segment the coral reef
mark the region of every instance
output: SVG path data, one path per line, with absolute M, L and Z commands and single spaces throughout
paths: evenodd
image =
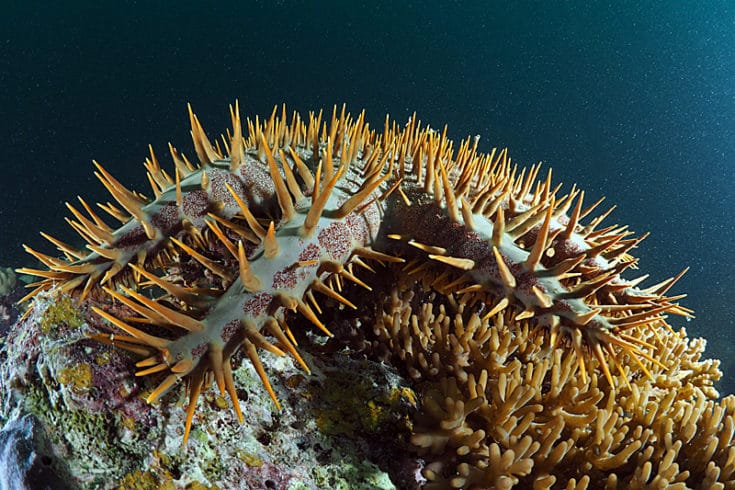
M 390 432 L 393 440 L 424 457 L 427 488 L 567 487 L 648 488 L 699 486 L 716 489 L 734 485 L 733 397 L 717 400 L 718 362 L 700 360 L 704 344 L 669 326 L 669 317 L 693 317 L 670 291 L 684 272 L 652 286 L 640 287 L 646 277 L 626 278 L 638 261 L 629 253 L 642 241 L 623 226 L 600 226 L 611 210 L 588 220 L 601 201 L 585 206 L 584 192 L 574 187 L 562 196 L 550 177 L 540 178 L 540 164 L 521 170 L 504 150 L 478 153 L 478 137 L 455 143 L 413 117 L 402 127 L 386 118 L 382 134 L 370 129 L 363 113 L 356 117 L 334 107 L 330 122 L 311 112 L 307 121 L 274 109 L 269 119 L 241 122 L 237 104 L 231 110 L 232 130 L 212 145 L 193 112 L 189 112 L 198 165 L 170 147 L 175 173 L 164 172 L 152 150 L 145 164 L 154 197 L 128 190 L 98 163 L 96 175 L 118 202 L 98 205 L 122 224 L 112 228 L 83 199 L 70 223 L 87 244 L 81 249 L 45 235 L 63 255 L 62 259 L 27 248 L 47 268 L 18 270 L 40 278 L 25 299 L 35 298 L 33 312 L 19 325 L 7 354 L 26 371 L 4 373 L 5 385 L 27 390 L 6 390 L 4 414 L 17 417 L 36 402 L 66 408 L 57 414 L 60 421 L 83 399 L 82 425 L 93 431 L 130 428 L 142 423 L 158 449 L 126 459 L 122 453 L 140 451 L 138 444 L 107 457 L 142 480 L 175 481 L 169 460 L 176 444 L 193 451 L 207 485 L 230 474 L 210 458 L 212 432 L 246 439 L 239 458 L 245 466 L 278 473 L 274 457 L 256 449 L 250 418 L 274 421 L 270 409 L 310 402 L 312 431 L 338 437 Z M 313 398 L 304 380 L 325 371 L 324 357 L 366 355 L 365 365 L 331 373 L 329 395 Z M 413 382 L 375 383 L 375 359 L 388 361 Z M 245 429 L 237 430 L 219 410 L 231 405 Z M 253 377 L 260 379 L 272 404 L 250 392 Z M 177 431 L 159 432 L 164 420 L 184 419 Z M 186 385 L 185 411 L 169 402 Z M 320 343 L 307 329 L 309 323 L 332 339 Z M 130 404 L 133 392 L 155 407 Z M 53 364 L 48 353 L 60 351 L 65 362 Z M 280 462 L 295 462 L 289 454 L 278 454 Z M 285 380 L 281 387 L 269 382 L 274 375 Z M 150 470 L 133 464 L 135 459 L 147 461 Z M 133 368 L 120 351 L 135 357 Z M 206 390 L 213 380 L 219 394 Z
M 171 489 L 180 488 L 272 488 L 297 490 L 310 488 L 375 489 L 411 488 L 413 474 L 397 475 L 397 470 L 418 464 L 399 450 L 372 441 L 385 441 L 403 430 L 415 410 L 406 382 L 384 365 L 337 355 L 326 365 L 319 357 L 309 358 L 313 371 L 307 379 L 291 359 L 264 353 L 263 363 L 272 375 L 283 381 L 273 386 L 284 405 L 281 411 L 273 411 L 268 394 L 263 392 L 253 365 L 243 361 L 233 368 L 239 397 L 249 405 L 241 426 L 224 399 L 211 391 L 200 399 L 198 417 L 207 423 L 197 424 L 185 449 L 180 446 L 185 415 L 181 393 L 173 392 L 153 407 L 143 400 L 151 388 L 145 378 L 135 377 L 134 357 L 124 351 L 89 340 L 88 335 L 99 330 L 100 319 L 91 312 L 89 302 L 73 303 L 68 296 L 54 290 L 39 296 L 26 320 L 14 325 L 0 353 L 2 360 L 0 400 L 5 423 L 0 439 L 19 440 L 15 445 L 29 448 L 10 461 L 10 445 L 2 463 L 13 472 L 0 473 L 0 486 L 15 488 L 22 479 L 20 475 L 55 474 L 71 488 Z M 20 420 L 34 420 L 24 432 L 15 437 Z M 396 466 L 393 477 L 378 467 Z M 357 383 L 351 374 L 363 373 Z M 373 403 L 352 397 L 356 393 Z M 27 454 L 38 454 L 34 461 Z M 47 442 L 40 438 L 47 432 Z

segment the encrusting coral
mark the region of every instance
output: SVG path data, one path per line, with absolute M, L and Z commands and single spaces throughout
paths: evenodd
M 629 253 L 644 237 L 633 238 L 625 226 L 600 226 L 611 210 L 584 222 L 601 201 L 585 206 L 583 192 L 574 187 L 562 196 L 549 175 L 539 180 L 540 164 L 520 170 L 504 151 L 477 152 L 478 138 L 467 138 L 456 147 L 446 134 L 421 125 L 414 115 L 403 128 L 386 118 L 382 134 L 370 129 L 362 112 L 357 118 L 335 108 L 328 124 L 321 113 L 309 113 L 308 122 L 275 109 L 268 120 L 247 121 L 245 138 L 237 104 L 231 109 L 232 131 L 212 145 L 195 115 L 189 111 L 197 166 L 170 146 L 175 169 L 173 176 L 161 168 L 153 151 L 146 163 L 153 198 L 128 190 L 97 163 L 97 176 L 118 202 L 98 205 L 123 224 L 112 228 L 80 197 L 83 212 L 67 203 L 75 218 L 68 221 L 86 242 L 86 251 L 45 235 L 66 257 L 58 258 L 27 249 L 48 268 L 19 270 L 41 278 L 27 298 L 54 287 L 94 302 L 94 311 L 111 325 L 110 330 L 90 337 L 141 356 L 136 376 L 153 376 L 158 383 L 146 400 L 155 402 L 184 380 L 190 397 L 181 442 L 187 443 L 200 395 L 213 379 L 222 395 L 228 394 L 239 420 L 243 418 L 230 360 L 242 354 L 251 361 L 277 408 L 279 403 L 261 362 L 259 350 L 291 355 L 308 374 L 293 331 L 295 312 L 331 337 L 327 306 L 334 303 L 345 319 L 351 310 L 369 312 L 365 302 L 380 305 L 360 323 L 366 352 L 391 359 L 422 386 L 421 406 L 411 443 L 429 462 L 423 470 L 428 486 L 453 488 L 564 487 L 652 488 L 696 486 L 719 488 L 735 485 L 735 450 L 732 446 L 734 399 L 718 400 L 712 384 L 720 375 L 716 363 L 699 360 L 705 345 L 671 329 L 668 315 L 692 316 L 669 291 L 682 274 L 641 290 L 645 276 L 627 280 L 622 274 L 637 263 Z M 350 283 L 370 294 L 351 293 Z

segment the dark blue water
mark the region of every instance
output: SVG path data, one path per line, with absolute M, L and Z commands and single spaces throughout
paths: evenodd
M 710 338 L 708 353 L 723 360 L 727 373 L 726 391 L 735 391 L 733 354 L 735 250 L 733 199 L 735 195 L 735 12 L 732 2 L 615 2 L 611 5 L 576 1 L 550 7 L 543 3 L 490 4 L 486 3 L 368 2 L 327 2 L 319 6 L 216 5 L 163 7 L 105 2 L 91 8 L 30 5 L 5 8 L 0 21 L 0 195 L 0 265 L 19 265 L 26 261 L 20 242 L 51 252 L 36 232 L 43 229 L 70 241 L 74 236 L 61 219 L 67 214 L 62 202 L 81 194 L 93 201 L 109 199 L 92 174 L 91 158 L 97 159 L 131 188 L 147 189 L 142 163 L 151 142 L 163 161 L 168 140 L 191 155 L 185 102 L 191 102 L 211 135 L 221 133 L 229 123 L 227 105 L 239 97 L 242 114 L 269 113 L 274 104 L 287 102 L 289 109 L 305 110 L 345 102 L 355 111 L 365 106 L 370 121 L 379 126 L 386 111 L 402 122 L 415 109 L 426 123 L 448 127 L 453 138 L 480 133 L 483 149 L 508 145 L 515 160 L 529 164 L 542 160 L 552 167 L 557 181 L 579 184 L 593 200 L 603 195 L 619 206 L 608 223 L 628 223 L 635 232 L 653 232 L 637 251 L 643 270 L 659 281 L 690 265 L 691 269 L 674 291 L 690 293 L 684 304 L 696 309 L 698 319 L 686 324 L 689 334 Z

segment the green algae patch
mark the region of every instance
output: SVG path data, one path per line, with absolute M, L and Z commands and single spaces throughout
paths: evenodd
M 261 458 L 260 458 L 255 454 L 239 449 L 235 451 L 235 455 L 249 467 L 260 467 L 264 464 Z
M 220 488 L 216 485 L 208 486 L 200 482 L 193 482 L 188 484 L 184 487 L 185 489 L 186 490 L 220 490 Z
M 42 332 L 47 333 L 55 326 L 64 323 L 68 328 L 75 329 L 81 327 L 84 323 L 84 319 L 71 297 L 67 295 L 61 294 L 52 302 L 48 306 L 42 314 L 39 322 L 39 326 Z
M 75 392 L 80 394 L 88 392 L 92 385 L 92 370 L 89 364 L 85 363 L 81 363 L 79 364 L 65 367 L 58 374 L 57 379 L 61 384 L 67 386 Z
M 311 399 L 318 400 L 315 412 L 317 426 L 322 433 L 330 435 L 346 435 L 351 436 L 357 433 L 375 433 L 387 430 L 410 428 L 407 408 L 416 408 L 416 394 L 408 387 L 385 387 L 377 386 L 368 378 L 356 381 L 354 373 L 335 371 L 326 378 L 323 387 L 317 388 L 312 387 Z
M 371 463 L 366 462 L 357 464 L 347 463 L 340 465 L 331 465 L 324 467 L 315 468 L 312 472 L 312 476 L 318 488 L 328 488 L 336 490 L 395 490 L 396 488 L 386 473 L 382 472 L 378 467 Z
M 109 364 L 111 360 L 111 356 L 112 356 L 110 351 L 103 351 L 98 354 L 95 358 L 95 363 L 99 366 L 105 366 Z
M 170 469 L 175 462 L 172 457 L 159 450 L 152 451 L 152 458 L 146 470 L 137 469 L 123 476 L 115 490 L 174 490 L 181 487 L 176 484 Z M 220 490 L 217 485 L 209 486 L 198 481 L 194 481 L 189 483 L 185 486 L 185 490 Z
M 175 486 L 170 476 L 161 478 L 152 471 L 145 471 L 137 470 L 124 476 L 116 490 L 175 490 Z

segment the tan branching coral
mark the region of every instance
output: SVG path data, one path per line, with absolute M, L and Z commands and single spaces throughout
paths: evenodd
M 615 384 L 611 387 L 593 355 L 585 360 L 590 370 L 584 380 L 574 350 L 549 347 L 548 332 L 534 328 L 532 322 L 514 320 L 517 312 L 508 309 L 484 318 L 480 304 L 468 305 L 469 296 L 437 293 L 437 280 L 423 277 L 416 283 L 397 275 L 391 295 L 387 297 L 373 329 L 380 345 L 389 346 L 394 362 L 402 363 L 411 377 L 421 382 L 423 403 L 410 441 L 427 462 L 424 472 L 429 488 L 616 488 L 735 488 L 735 396 L 719 399 L 713 384 L 721 375 L 717 361 L 700 359 L 706 343 L 700 339 L 689 339 L 684 330 L 674 331 L 662 322 L 654 327 L 635 329 L 630 334 L 654 347 L 657 361 L 631 359 L 628 355 L 608 360 Z

